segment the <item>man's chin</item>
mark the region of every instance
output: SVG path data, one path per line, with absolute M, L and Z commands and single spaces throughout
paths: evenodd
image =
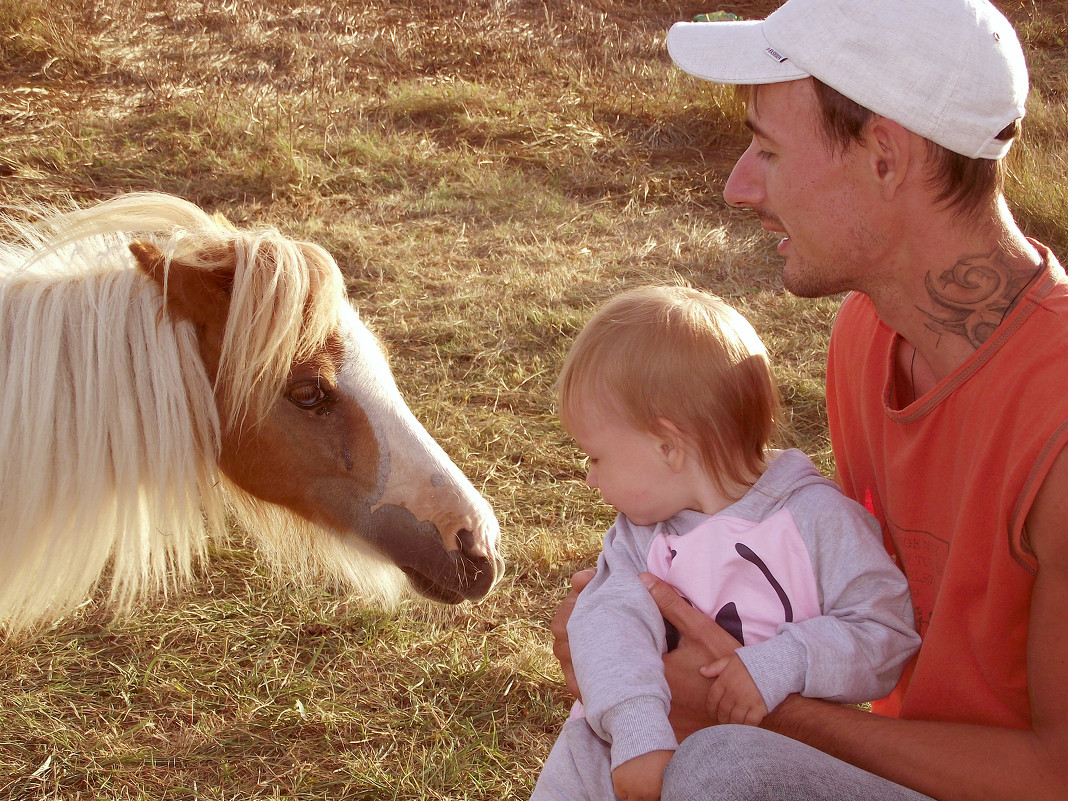
M 787 260 L 782 272 L 782 281 L 784 288 L 794 296 L 811 299 L 825 297 L 844 291 L 821 277 L 810 275 L 811 271 L 805 269 L 804 264 L 795 256 Z

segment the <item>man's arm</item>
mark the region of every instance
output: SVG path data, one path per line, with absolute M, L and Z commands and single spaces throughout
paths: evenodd
M 792 696 L 764 720 L 763 726 L 814 746 L 855 765 L 943 801 L 1063 801 L 1068 795 L 1068 672 L 1068 637 L 1064 637 L 1064 622 L 1068 617 L 1068 453 L 1062 451 L 1047 477 L 1026 520 L 1027 537 L 1039 563 L 1033 591 L 1030 621 L 1020 621 L 1029 626 L 1027 668 L 1032 720 L 1031 730 L 1015 730 L 964 724 L 889 719 L 821 701 Z

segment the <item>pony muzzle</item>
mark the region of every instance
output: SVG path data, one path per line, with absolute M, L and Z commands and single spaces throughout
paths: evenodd
M 418 593 L 432 600 L 453 604 L 467 600 L 476 601 L 486 596 L 503 573 L 504 564 L 495 550 L 499 537 L 495 520 L 479 521 L 471 528 L 450 528 L 443 534 L 433 522 L 417 520 L 408 509 L 398 505 L 382 504 L 363 521 L 371 542 L 401 570 Z

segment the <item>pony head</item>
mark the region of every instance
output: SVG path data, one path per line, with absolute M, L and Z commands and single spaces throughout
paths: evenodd
M 222 510 L 229 507 L 264 552 L 299 575 L 327 575 L 388 599 L 407 581 L 423 596 L 449 603 L 484 597 L 500 576 L 499 527 L 490 506 L 413 416 L 396 387 L 381 347 L 345 296 L 343 279 L 332 257 L 318 245 L 290 240 L 271 228 L 240 230 L 178 198 L 140 192 L 42 221 L 19 248 L 0 250 L 0 355 L 5 385 L 35 380 L 18 362 L 56 366 L 45 396 L 60 400 L 57 409 L 27 408 L 40 393 L 3 392 L 0 427 L 18 430 L 30 417 L 36 443 L 10 435 L 1 445 L 13 456 L 22 447 L 74 448 L 80 456 L 30 466 L 39 473 L 29 478 L 0 467 L 0 545 L 10 566 L 0 569 L 0 618 L 16 621 L 50 616 L 76 602 L 108 571 L 113 597 L 126 606 L 146 583 L 167 587 L 171 573 L 187 573 L 190 560 L 221 527 Z M 42 584 L 67 540 L 76 540 L 92 530 L 82 567 Z M 7 494 L 31 483 L 55 488 L 19 504 Z M 8 326 L 52 328 L 49 334 L 23 336 Z

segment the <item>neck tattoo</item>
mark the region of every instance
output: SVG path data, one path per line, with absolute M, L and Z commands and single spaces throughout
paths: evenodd
M 1023 293 L 1042 266 L 1021 269 L 1000 250 L 994 250 L 987 254 L 963 257 L 954 266 L 940 274 L 928 273 L 925 280 L 932 310 L 920 309 L 928 318 L 927 328 L 936 333 L 957 335 L 964 338 L 976 349 L 986 341 L 1018 302 Z

